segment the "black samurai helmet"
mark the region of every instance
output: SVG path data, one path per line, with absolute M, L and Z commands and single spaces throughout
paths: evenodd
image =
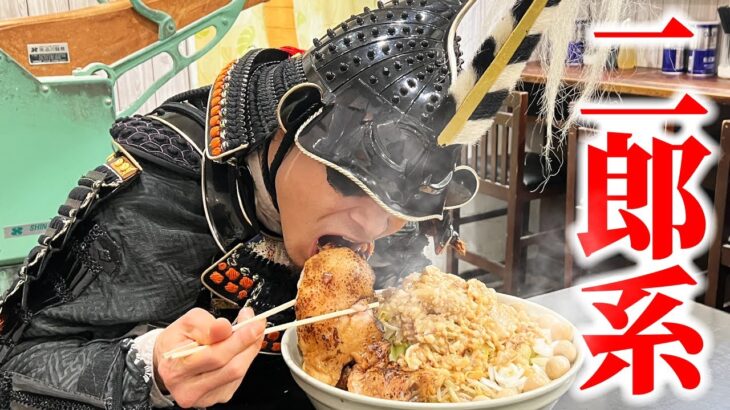
M 292 57 L 287 51 L 275 49 L 252 50 L 225 68 L 212 88 L 208 109 L 207 160 L 222 163 L 240 164 L 242 157 L 267 143 L 280 127 L 286 131 L 285 143 L 294 144 L 308 156 L 339 172 L 365 192 L 390 213 L 409 221 L 440 219 L 446 210 L 462 206 L 472 199 L 478 188 L 477 176 L 471 168 L 456 165 L 461 148 L 478 140 L 491 125 L 493 117 L 517 81 L 526 61 L 538 43 L 545 23 L 556 16 L 559 0 L 508 0 L 507 12 L 494 24 L 476 29 L 476 50 L 464 54 L 457 31 L 475 4 L 490 7 L 481 0 L 391 0 L 353 16 L 313 41 L 313 48 Z M 483 75 L 492 77 L 491 87 L 483 90 L 478 107 L 468 114 L 467 123 L 445 143 L 439 136 Z M 500 66 L 495 66 L 503 46 L 519 30 L 523 30 L 515 47 Z M 265 174 L 276 174 L 277 160 Z

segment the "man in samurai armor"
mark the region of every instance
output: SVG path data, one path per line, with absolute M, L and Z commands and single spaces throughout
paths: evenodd
M 368 255 L 376 242 L 371 262 L 383 281 L 393 284 L 401 276 L 429 264 L 422 253 L 427 241 L 421 232 L 433 232 L 440 248 L 455 240 L 445 215 L 471 200 L 479 188 L 474 170 L 457 164 L 462 147 L 481 137 L 512 88 L 541 35 L 540 20 L 523 37 L 507 64 L 493 73 L 495 81 L 463 129 L 444 145 L 438 138 L 478 79 L 489 69 L 502 45 L 527 14 L 532 1 L 517 1 L 494 28 L 486 28 L 472 55 L 461 50 L 455 28 L 474 0 L 394 0 L 352 17 L 326 32 L 308 51 L 292 55 L 290 50 L 254 49 L 224 67 L 213 85 L 176 96 L 148 115 L 118 119 L 110 130 L 116 149 L 106 162 L 82 177 L 26 259 L 12 287 L 0 298 L 0 409 L 145 409 L 154 407 L 307 408 L 311 405 L 292 379 L 280 355 L 281 334 L 262 335 L 266 323 L 256 322 L 232 333 L 232 324 L 294 299 L 300 267 L 326 242 L 334 242 Z M 162 358 L 163 353 L 192 341 L 212 346 L 180 361 Z M 292 309 L 268 318 L 268 325 L 285 323 L 294 319 Z M 544 1 L 540 19 L 548 20 L 560 1 Z

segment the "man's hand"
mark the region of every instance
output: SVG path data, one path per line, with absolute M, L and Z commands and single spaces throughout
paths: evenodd
M 188 312 L 165 329 L 156 339 L 153 356 L 153 364 L 156 381 L 161 391 L 170 393 L 177 404 L 182 407 L 206 407 L 229 401 L 240 385 L 251 363 L 258 353 L 263 339 L 265 321 L 261 320 L 250 324 L 234 333 L 230 322 L 222 318 L 217 319 L 204 310 L 197 308 Z M 209 345 L 209 347 L 190 356 L 177 359 L 166 359 L 162 357 L 164 353 L 192 341 L 202 344 Z M 249 308 L 243 308 L 238 317 L 239 322 L 253 317 L 255 313 Z

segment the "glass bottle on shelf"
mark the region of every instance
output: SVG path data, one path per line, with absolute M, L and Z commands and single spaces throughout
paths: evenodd
M 617 65 L 619 70 L 635 70 L 637 66 L 637 52 L 636 48 L 631 46 L 632 45 L 624 44 L 619 47 L 619 50 L 617 60 Z M 627 19 L 624 24 L 628 27 L 631 23 L 631 19 Z

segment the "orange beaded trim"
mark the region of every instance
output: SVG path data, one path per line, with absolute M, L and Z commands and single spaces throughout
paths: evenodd
M 225 79 L 236 61 L 231 61 L 220 73 L 216 79 L 213 87 L 210 104 L 209 119 L 209 151 L 212 156 L 219 156 L 224 152 L 222 147 L 223 137 L 222 133 L 224 127 L 221 118 L 221 114 L 223 102 L 223 94 L 227 86 Z
M 219 273 L 215 272 L 210 277 L 213 282 L 217 284 L 221 284 L 224 280 L 225 279 L 224 276 Z
M 225 274 L 227 278 L 231 281 L 234 281 L 238 279 L 241 275 L 239 271 L 234 268 L 229 268 L 226 272 Z
M 245 276 L 240 280 L 239 284 L 245 289 L 248 290 L 253 286 L 254 282 L 252 279 L 246 276 Z
M 228 265 L 226 262 L 220 262 L 216 265 L 217 271 L 210 274 L 210 278 L 215 284 L 223 286 L 226 292 L 236 295 L 238 300 L 243 300 L 249 296 L 251 290 L 254 286 L 255 282 L 252 278 L 241 273 L 238 269 Z
M 228 257 L 244 245 L 239 245 L 227 255 L 220 259 L 201 275 L 201 279 L 203 283 L 208 289 L 219 297 L 235 304 L 245 302 L 247 298 L 251 297 L 253 291 L 257 285 L 258 276 L 247 268 L 243 267 L 237 267 L 235 261 Z
M 276 353 L 279 353 L 281 350 L 281 343 L 279 342 L 272 342 L 266 339 L 264 339 L 261 344 L 261 350 L 264 351 L 268 351 Z
M 237 292 L 239 288 L 238 285 L 235 284 L 231 282 L 230 282 L 225 285 L 225 290 L 230 293 L 235 293 Z

